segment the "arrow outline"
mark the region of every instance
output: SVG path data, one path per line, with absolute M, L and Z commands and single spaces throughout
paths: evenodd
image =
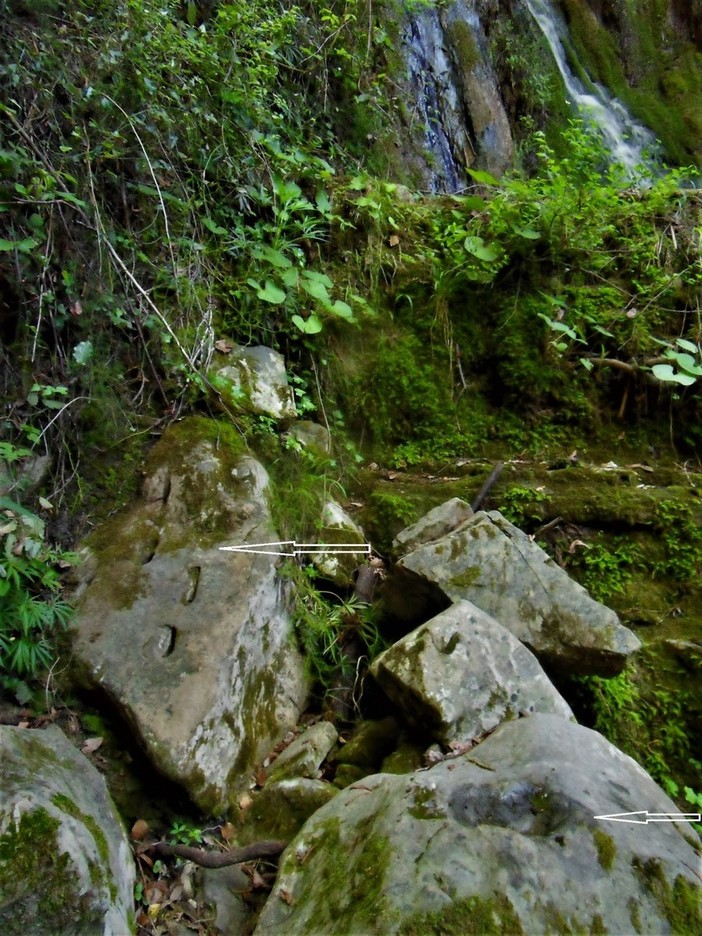
M 302 555 L 315 555 L 332 553 L 346 555 L 363 554 L 370 557 L 372 548 L 370 543 L 335 543 L 331 544 L 321 543 L 298 543 L 294 541 L 277 541 L 266 543 L 243 544 L 219 547 L 219 551 L 225 551 L 273 556 L 295 557 Z M 267 547 L 283 547 L 291 546 L 293 551 L 277 551 Z
M 676 821 L 693 822 L 698 822 L 702 821 L 702 814 L 698 813 L 651 813 L 647 810 L 639 810 L 637 811 L 627 812 L 615 814 L 599 815 L 592 817 L 595 819 L 646 825 L 650 822 L 672 822 Z M 644 816 L 644 819 L 630 818 Z

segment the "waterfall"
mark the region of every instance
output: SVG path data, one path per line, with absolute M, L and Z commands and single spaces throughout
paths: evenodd
M 635 122 L 621 101 L 608 94 L 605 88 L 591 80 L 589 91 L 570 69 L 561 37 L 567 31 L 565 26 L 548 0 L 525 0 L 527 7 L 544 34 L 548 42 L 572 103 L 581 113 L 584 119 L 593 123 L 600 131 L 614 163 L 622 165 L 629 175 L 635 175 L 638 166 L 651 162 L 651 155 L 656 149 L 655 136 L 645 127 Z

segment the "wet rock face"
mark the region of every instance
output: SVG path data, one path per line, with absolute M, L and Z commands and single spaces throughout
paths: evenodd
M 446 745 L 450 742 L 472 742 L 504 721 L 537 711 L 554 713 L 572 719 L 572 711 L 550 682 L 534 656 L 505 628 L 470 602 L 461 601 L 400 640 L 373 662 L 370 673 L 411 723 L 421 730 L 433 726 L 432 737 Z
M 540 660 L 563 672 L 614 675 L 622 669 L 628 657 L 640 647 L 640 642 L 631 631 L 621 625 L 615 612 L 596 601 L 561 569 L 527 536 L 496 511 L 478 513 L 447 535 L 418 547 L 400 560 L 393 581 L 387 584 L 388 603 L 392 604 L 391 590 L 403 592 L 403 570 L 409 571 L 415 587 L 417 576 L 438 587 L 454 602 L 466 599 L 490 615 L 533 651 Z
M 504 932 L 528 934 L 562 930 L 577 932 L 696 932 L 700 924 L 699 839 L 685 824 L 631 825 L 594 818 L 646 806 L 650 812 L 676 812 L 675 805 L 639 766 L 596 733 L 554 715 L 539 714 L 503 725 L 469 754 L 408 775 L 377 774 L 342 792 L 308 821 L 282 857 L 277 883 L 259 921 L 255 936 L 274 934 L 400 934 L 435 932 Z
M 250 770 L 297 721 L 306 697 L 307 680 L 293 636 L 286 600 L 272 557 L 219 551 L 218 546 L 277 540 L 266 502 L 267 476 L 260 463 L 231 449 L 222 439 L 208 438 L 206 422 L 195 419 L 170 427 L 153 453 L 141 503 L 97 532 L 91 543 L 90 581 L 85 584 L 75 624 L 74 650 L 89 684 L 104 690 L 136 732 L 157 768 L 187 788 L 194 801 L 210 812 L 222 811 L 237 789 L 246 784 Z
M 29 730 L 0 725 L 0 931 L 9 936 L 76 936 L 113 936 L 133 932 L 134 865 L 129 842 L 107 790 L 103 777 L 54 725 L 44 730 Z
M 513 141 L 500 90 L 490 59 L 484 28 L 475 5 L 464 0 L 459 0 L 447 6 L 423 9 L 408 18 L 401 31 L 401 50 L 407 66 L 407 95 L 412 107 L 412 126 L 421 128 L 420 146 L 430 155 L 424 166 L 425 187 L 434 192 L 454 192 L 466 185 L 465 167 L 482 168 L 499 177 L 512 162 Z

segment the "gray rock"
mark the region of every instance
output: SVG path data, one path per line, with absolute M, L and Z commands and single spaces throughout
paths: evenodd
M 74 649 L 89 684 L 104 689 L 136 732 L 151 759 L 163 773 L 185 786 L 196 803 L 209 813 L 223 811 L 239 790 L 246 786 L 251 770 L 299 720 L 306 696 L 307 680 L 302 659 L 296 647 L 282 584 L 276 574 L 275 557 L 219 551 L 218 546 L 277 540 L 266 501 L 268 477 L 259 463 L 230 449 L 211 422 L 192 418 L 170 428 L 152 453 L 141 501 L 130 511 L 106 524 L 92 539 L 91 580 L 84 589 L 75 624 Z
M 453 933 L 694 933 L 700 931 L 699 839 L 685 823 L 658 823 L 648 826 L 604 821 L 593 817 L 645 808 L 658 813 L 677 812 L 675 805 L 640 767 L 593 731 L 553 715 L 540 714 L 504 724 L 469 754 L 406 776 L 378 774 L 342 792 L 310 819 L 282 856 L 277 882 L 257 924 L 255 936 L 330 936 L 338 934 Z
M 628 657 L 640 647 L 640 642 L 631 631 L 621 625 L 615 612 L 591 598 L 585 589 L 574 581 L 533 541 L 496 511 L 478 513 L 454 532 L 414 550 L 400 560 L 399 566 L 438 586 L 453 602 L 466 599 L 492 616 L 524 643 L 544 662 L 563 671 L 614 675 L 622 669 Z M 403 586 L 401 573 L 394 586 L 401 591 Z
M 263 346 L 245 347 L 234 345 L 230 353 L 216 353 L 208 374 L 209 380 L 222 394 L 227 404 L 237 410 L 268 416 L 277 421 L 289 422 L 297 416 L 292 390 L 289 386 L 283 356 L 272 349 Z
M 338 732 L 331 722 L 322 721 L 310 726 L 286 748 L 279 755 L 270 767 L 269 781 L 278 780 L 294 777 L 320 778 L 320 766 L 332 750 L 338 739 Z
M 381 687 L 395 703 L 409 722 L 443 743 L 473 741 L 503 722 L 535 711 L 555 714 L 565 718 L 573 718 L 570 708 L 551 683 L 533 654 L 499 623 L 468 601 L 461 601 L 398 641 L 373 662 L 370 671 Z
M 317 423 L 307 420 L 299 420 L 290 429 L 290 433 L 302 446 L 313 454 L 319 456 L 330 455 L 332 448 L 331 436 L 327 428 Z
M 244 899 L 244 895 L 248 895 L 251 889 L 251 879 L 239 865 L 214 869 L 199 868 L 196 882 L 198 902 L 206 902 L 214 907 L 214 922 L 218 931 L 224 934 L 237 934 L 250 932 L 254 915 L 253 907 Z
M 129 842 L 106 788 L 105 780 L 55 725 L 42 731 L 0 726 L 0 931 L 6 936 L 123 936 L 134 931 L 133 892 L 135 880 L 134 863 Z
M 319 536 L 319 542 L 333 544 L 366 544 L 365 535 L 361 529 L 338 503 L 330 501 L 323 506 Z M 353 576 L 364 557 L 363 551 L 345 553 L 328 550 L 311 555 L 312 561 L 320 575 L 328 579 L 341 587 L 350 587 L 353 583 Z
M 313 814 L 338 794 L 338 788 L 322 780 L 302 777 L 294 777 L 283 780 L 267 782 L 261 793 L 255 796 L 252 804 L 247 811 L 245 823 L 240 836 L 242 841 L 248 841 L 272 839 L 288 841 L 294 837 Z
M 455 530 L 472 517 L 473 512 L 469 504 L 457 496 L 432 509 L 415 523 L 399 533 L 393 542 L 393 549 L 407 553 L 421 545 L 440 538 Z

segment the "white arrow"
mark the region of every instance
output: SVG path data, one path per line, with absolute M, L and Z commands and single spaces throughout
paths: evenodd
M 318 544 L 303 543 L 299 544 L 295 541 L 276 541 L 268 543 L 257 543 L 220 547 L 220 551 L 240 552 L 276 556 L 294 557 L 304 554 L 327 554 L 331 553 L 344 554 L 361 554 L 371 557 L 371 545 L 367 543 L 350 543 Z M 290 547 L 286 551 L 282 547 Z
M 640 811 L 594 816 L 595 819 L 640 824 L 647 824 L 650 822 L 669 822 L 678 821 L 701 822 L 701 813 L 651 813 L 644 810 Z

